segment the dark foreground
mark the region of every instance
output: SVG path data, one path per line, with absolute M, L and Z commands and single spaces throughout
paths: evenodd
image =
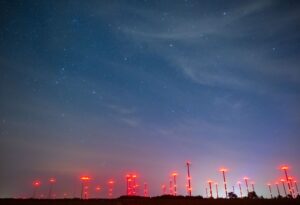
M 193 197 L 191 198 L 129 198 L 107 199 L 91 199 L 87 200 L 73 199 L 58 199 L 54 200 L 40 199 L 0 199 L 0 204 L 3 205 L 296 205 L 300 205 L 300 199 L 202 199 Z
M 191 198 L 129 198 L 107 199 L 91 199 L 87 200 L 73 199 L 57 199 L 53 200 L 41 199 L 0 199 L 0 204 L 7 205 L 57 205 L 117 205 L 175 205 L 232 205 L 236 205 L 240 204 L 245 205 L 269 205 L 267 204 L 274 205 L 278 204 L 287 205 L 292 205 L 296 204 L 300 205 L 300 199 L 204 199 L 193 197 Z

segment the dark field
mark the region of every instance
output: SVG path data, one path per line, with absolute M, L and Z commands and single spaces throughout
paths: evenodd
M 252 199 L 254 200 L 246 199 L 210 199 L 188 198 L 129 198 L 120 198 L 116 199 L 91 199 L 87 200 L 73 199 L 66 199 L 48 200 L 44 199 L 40 200 L 36 199 L 1 199 L 0 204 L 7 205 L 60 205 L 240 205 L 280 205 L 278 204 L 287 205 L 296 205 L 296 204 L 300 205 L 300 200 L 298 199 Z

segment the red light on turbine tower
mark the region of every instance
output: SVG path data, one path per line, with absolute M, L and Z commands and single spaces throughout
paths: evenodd
M 128 191 L 129 195 L 133 195 L 133 189 L 132 180 L 133 182 L 132 178 L 129 178 L 128 181 L 128 187 L 129 185 Z
M 293 177 L 289 176 L 288 178 L 291 188 L 293 196 L 296 197 L 296 193 L 295 192 L 293 180 L 294 180 Z
M 83 181 L 87 181 L 91 180 L 91 178 L 87 176 L 82 176 L 80 179 Z
M 148 187 L 147 183 L 144 183 L 144 197 L 148 197 Z
M 132 195 L 137 195 L 137 181 L 136 183 L 137 179 L 137 175 L 136 174 L 132 174 L 134 175 L 131 175 L 132 181 L 132 185 L 131 189 L 132 191 Z
M 113 181 L 115 180 L 109 180 L 108 183 L 108 194 L 109 198 L 112 198 L 113 194 L 113 187 L 115 182 Z
M 131 195 L 130 184 L 131 186 L 131 176 L 132 175 L 128 174 L 126 176 L 126 190 L 127 196 Z
M 191 197 L 192 193 L 191 179 L 190 170 L 191 162 L 189 161 L 186 162 L 187 170 L 187 192 L 190 197 Z
M 249 178 L 247 177 L 242 178 L 244 179 L 246 185 L 247 193 L 248 195 L 249 193 L 249 189 L 248 182 Z
M 219 171 L 221 172 L 223 176 L 223 180 L 224 184 L 225 194 L 226 198 L 228 198 L 227 185 L 227 183 L 225 173 L 229 171 L 228 170 L 227 168 L 221 168 Z
M 283 170 L 286 178 L 286 182 L 287 182 L 290 195 L 293 196 L 292 185 L 292 183 L 291 185 L 289 179 L 288 175 L 287 170 L 289 170 L 289 167 L 285 165 L 283 166 L 281 166 L 281 170 Z
M 288 170 L 290 168 L 287 166 L 281 166 L 281 170 Z
M 99 196 L 97 197 L 102 198 L 100 196 L 101 186 L 99 185 L 97 185 L 95 189 L 95 190 L 98 194 Z
M 42 183 L 38 180 L 37 180 L 33 182 L 33 184 L 35 187 L 39 187 L 41 184 Z
M 220 170 L 218 171 L 223 172 L 227 172 L 229 170 L 226 168 L 220 168 Z
M 169 195 L 173 195 L 173 181 L 172 177 L 170 177 L 169 184 Z
M 175 172 L 174 173 L 173 171 L 172 176 L 177 176 L 179 174 Z
M 176 178 L 178 175 L 178 173 L 177 172 L 173 172 L 172 174 L 173 178 L 173 195 L 176 196 L 177 194 L 177 182 Z
M 55 183 L 56 181 L 56 179 L 54 178 L 50 178 L 49 181 L 51 183 Z
M 138 188 L 137 180 L 138 176 L 135 174 L 127 174 L 126 177 L 126 189 L 127 195 L 136 195 L 137 193 L 137 186 Z
M 50 186 L 49 187 L 48 198 L 51 199 L 52 197 L 53 184 L 56 183 L 56 179 L 54 178 L 50 178 L 49 180 Z
M 81 199 L 84 199 L 82 198 L 87 199 L 88 197 L 88 183 L 91 179 L 91 177 L 86 176 L 82 176 L 81 178 L 80 176 L 81 183 L 82 181 L 81 188 Z
M 33 180 L 33 193 L 32 198 L 36 198 L 34 197 L 36 196 L 38 187 L 42 184 L 41 183 L 39 180 L 35 180 L 34 182 Z

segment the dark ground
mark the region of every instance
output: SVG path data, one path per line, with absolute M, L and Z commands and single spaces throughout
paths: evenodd
M 3 205 L 280 205 L 300 205 L 300 199 L 203 199 L 194 197 L 192 198 L 129 198 L 107 199 L 91 199 L 87 200 L 73 199 L 58 199 L 54 200 L 40 199 L 0 199 L 0 204 Z

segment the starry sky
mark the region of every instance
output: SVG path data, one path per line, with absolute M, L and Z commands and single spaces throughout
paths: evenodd
M 185 161 L 191 160 L 193 195 L 205 195 L 206 180 L 211 179 L 222 184 L 222 178 L 218 170 L 222 165 L 228 168 L 229 189 L 246 175 L 255 181 L 258 195 L 268 196 L 267 182 L 275 182 L 282 174 L 278 167 L 282 164 L 291 165 L 291 174 L 300 177 L 300 136 L 300 35 L 300 1 L 285 0 L 281 1 L 212 1 L 174 0 L 86 1 L 20 1 L 2 0 L 0 4 L 0 77 L 0 197 L 32 196 L 32 180 L 39 179 L 43 182 L 39 193 L 47 193 L 48 185 L 47 180 L 51 177 L 57 177 L 55 191 L 58 197 L 65 193 L 69 196 L 79 196 L 80 188 L 79 177 L 84 174 L 92 176 L 91 185 L 100 184 L 103 188 L 102 197 L 107 196 L 106 184 L 109 179 L 115 179 L 115 196 L 125 194 L 125 173 L 137 172 L 139 184 L 148 183 L 150 195 L 161 194 L 161 184 L 168 183 L 171 171 L 178 171 L 178 194 L 185 194 L 186 172 Z

